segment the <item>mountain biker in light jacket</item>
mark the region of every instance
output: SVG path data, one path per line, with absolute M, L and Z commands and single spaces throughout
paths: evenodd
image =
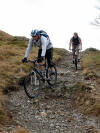
M 31 35 L 32 36 L 30 40 L 29 39 L 28 47 L 26 51 L 25 56 L 22 60 L 23 63 L 28 61 L 27 60 L 27 59 L 31 50 L 33 46 L 35 46 L 39 47 L 38 54 L 38 63 L 42 63 L 42 62 L 44 59 L 45 57 L 47 59 L 48 65 L 51 69 L 52 71 L 52 65 L 53 65 L 52 61 L 53 55 L 53 46 L 51 42 L 49 37 L 46 32 L 42 30 L 41 31 L 34 29 L 36 30 L 32 30 Z
M 82 50 L 82 43 L 81 38 L 77 35 L 79 34 L 75 32 L 73 37 L 71 39 L 69 45 L 69 49 L 70 51 L 72 46 L 73 59 L 73 63 L 74 61 L 75 50 L 77 50 L 78 56 L 78 61 L 80 61 L 80 54 L 79 50 Z

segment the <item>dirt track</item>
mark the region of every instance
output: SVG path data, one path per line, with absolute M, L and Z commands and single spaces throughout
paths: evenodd
M 78 66 L 79 70 L 76 72 L 74 69 L 74 65 L 72 64 L 71 55 L 68 53 L 66 53 L 63 60 L 59 62 L 59 65 L 57 66 L 58 74 L 58 79 L 57 84 L 55 88 L 51 89 L 50 89 L 47 84 L 41 91 L 41 92 L 40 96 L 35 99 L 29 99 L 26 95 L 23 88 L 19 91 L 15 92 L 11 92 L 9 95 L 10 104 L 8 106 L 10 110 L 14 120 L 20 125 L 27 128 L 30 132 L 35 133 L 96 133 L 98 130 L 98 133 L 100 132 L 100 126 L 99 122 L 100 122 L 97 118 L 92 117 L 88 117 L 84 115 L 77 109 L 73 108 L 74 103 L 72 104 L 71 92 L 70 88 L 75 85 L 75 83 L 79 81 L 86 82 L 83 77 L 82 74 L 80 65 Z M 91 81 L 89 81 L 88 82 L 89 83 L 91 84 Z M 49 96 L 46 99 L 45 96 Z M 11 129 L 11 131 L 13 127 L 12 125 Z

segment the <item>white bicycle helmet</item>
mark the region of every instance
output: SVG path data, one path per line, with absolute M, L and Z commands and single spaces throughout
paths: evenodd
M 39 34 L 37 33 L 40 32 L 36 29 L 31 31 L 31 36 L 35 36 Z

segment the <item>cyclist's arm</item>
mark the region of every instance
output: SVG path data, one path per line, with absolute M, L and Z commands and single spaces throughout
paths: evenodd
M 69 45 L 69 50 L 71 50 L 72 39 L 71 38 Z
M 27 49 L 25 55 L 25 56 L 27 59 L 32 48 L 33 44 L 32 37 L 29 41 Z
M 47 42 L 47 38 L 42 36 L 41 39 L 42 47 L 42 51 L 41 56 L 44 57 L 46 53 Z
M 80 38 L 80 50 L 82 50 L 82 40 Z

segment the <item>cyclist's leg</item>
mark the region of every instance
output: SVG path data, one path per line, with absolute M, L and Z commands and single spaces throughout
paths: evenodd
M 41 59 L 40 61 L 42 50 L 43 49 L 39 49 L 38 54 L 38 63 L 41 64 L 42 64 Z M 39 66 L 39 70 L 43 71 L 43 66 Z
M 80 54 L 79 49 L 79 45 L 77 45 L 77 50 L 78 56 L 78 60 L 80 60 Z
M 46 57 L 48 65 L 49 68 L 50 66 L 52 72 L 53 70 L 53 60 L 52 62 L 53 56 L 53 48 L 52 48 L 46 51 Z
M 57 78 L 57 70 L 52 60 L 53 58 L 53 48 L 52 48 L 48 50 L 47 49 L 46 57 L 48 65 L 47 71 L 47 75 L 46 75 L 48 79 L 47 81 L 50 86 L 54 86 L 56 84 Z
M 72 58 L 74 64 L 75 51 L 76 47 L 73 43 L 72 48 Z
M 40 61 L 42 50 L 43 49 L 39 49 L 38 52 L 38 63 L 42 62 Z

